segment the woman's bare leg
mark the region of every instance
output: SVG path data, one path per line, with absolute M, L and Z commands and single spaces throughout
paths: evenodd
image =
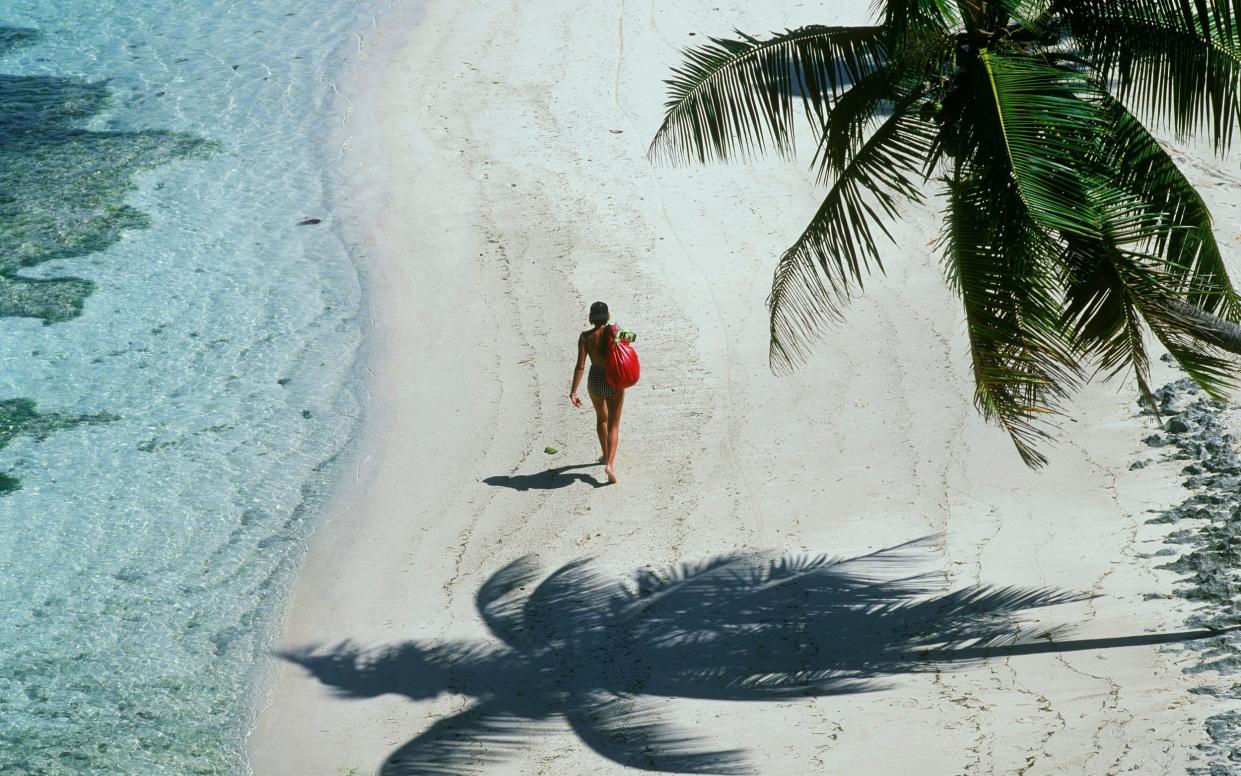
M 606 464 L 608 460 L 608 424 L 609 412 L 605 399 L 593 393 L 588 393 L 596 413 L 598 438 L 601 448 L 601 456 L 598 462 Z
M 624 400 L 624 389 L 605 399 L 607 415 L 606 421 L 607 437 L 605 471 L 610 482 L 614 483 L 618 481 L 615 471 L 615 459 L 619 436 L 619 428 Z

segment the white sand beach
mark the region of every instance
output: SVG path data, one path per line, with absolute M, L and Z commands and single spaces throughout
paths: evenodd
M 951 585 L 1049 586 L 1094 597 L 1029 613 L 1045 626 L 1073 626 L 1056 639 L 1098 639 L 1184 630 L 1191 603 L 1169 596 L 1176 578 L 1150 557 L 1170 527 L 1146 524 L 1149 514 L 1183 498 L 1174 462 L 1128 467 L 1153 455 L 1142 442 L 1153 422 L 1138 416 L 1132 384 L 1094 385 L 1076 398 L 1044 470 L 1027 470 L 1006 436 L 975 413 L 961 307 L 945 283 L 932 242 L 940 230 L 937 204 L 907 211 L 879 273 L 801 371 L 779 378 L 768 369 L 765 299 L 775 259 L 803 228 L 822 195 L 803 161 L 675 169 L 650 165 L 644 152 L 663 114 L 664 80 L 683 48 L 715 35 L 867 20 L 868 0 L 826 4 L 689 0 L 656 3 L 536 1 L 478 5 L 429 0 L 423 12 L 399 5 L 360 40 L 351 78 L 339 86 L 348 109 L 340 137 L 343 172 L 360 193 L 340 208 L 364 261 L 373 322 L 367 419 L 359 451 L 297 579 L 279 643 L 286 648 L 491 639 L 475 607 L 475 594 L 490 575 L 522 554 L 536 554 L 546 572 L 585 556 L 616 574 L 747 549 L 857 556 L 933 535 L 917 569 L 946 574 Z M 887 677 L 879 690 L 758 702 L 656 697 L 658 716 L 721 749 L 742 749 L 762 774 L 1183 773 L 1221 701 L 1186 691 L 1209 679 L 1182 673 L 1192 654 L 1150 645 L 999 657 L 953 671 L 910 672 Z M 374 774 L 392 752 L 471 701 L 455 693 L 415 701 L 393 686 L 370 698 L 343 698 L 297 665 L 281 661 L 253 740 L 253 769 L 260 775 Z M 617 320 L 638 332 L 643 380 L 627 394 L 616 485 L 604 488 L 591 412 L 568 405 L 575 340 L 595 299 L 607 300 Z M 564 724 L 529 725 L 504 761 L 491 764 L 486 744 L 475 745 L 480 772 L 502 774 L 606 774 L 635 772 L 597 754 Z M 1230 250 L 1236 226 L 1235 194 L 1212 188 L 1222 243 Z M 1160 363 L 1156 385 L 1176 376 Z M 1190 166 L 1196 182 L 1213 168 Z

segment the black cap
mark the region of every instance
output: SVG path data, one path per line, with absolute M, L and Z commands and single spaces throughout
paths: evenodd
M 600 301 L 596 301 L 590 306 L 589 319 L 590 323 L 599 324 L 606 323 L 610 317 L 608 307 L 606 303 Z

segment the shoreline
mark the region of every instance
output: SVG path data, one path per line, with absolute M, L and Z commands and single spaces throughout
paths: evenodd
M 0 754 L 0 772 L 245 772 L 248 732 L 257 718 L 274 626 L 324 493 L 334 484 L 332 458 L 352 440 L 354 350 L 359 339 L 355 265 L 330 231 L 297 224 L 326 210 L 320 149 L 332 76 L 359 13 L 356 5 L 323 2 L 312 8 L 282 1 L 219 14 L 202 5 L 140 21 L 117 2 L 91 8 L 29 4 L 4 13 L 32 48 L 6 58 L 5 111 L 22 137 L 6 149 L 12 163 L 4 226 L 8 247 L 34 251 L 52 285 L 14 285 L 8 290 L 60 289 L 54 317 L 9 317 L 10 390 L 39 402 L 10 407 L 10 462 L 38 477 L 5 497 L 8 613 L 0 629 L 14 703 L 6 720 L 13 745 Z
M 821 196 L 800 166 L 772 162 L 728 168 L 651 169 L 641 155 L 662 103 L 660 80 L 676 48 L 718 33 L 834 19 L 782 19 L 776 4 L 689 4 L 680 9 L 567 12 L 504 5 L 487 18 L 431 0 L 387 11 L 348 66 L 337 176 L 357 179 L 339 213 L 366 289 L 365 387 L 362 428 L 294 582 L 277 629 L 283 648 L 353 643 L 361 647 L 486 634 L 474 610 L 474 590 L 503 563 L 533 551 L 551 568 L 575 557 L 594 556 L 603 569 L 622 571 L 739 550 L 769 548 L 845 554 L 890 547 L 930 533 L 942 536 L 929 563 L 957 584 L 1050 585 L 1107 595 L 1045 613 L 1049 622 L 1077 622 L 1081 638 L 1179 630 L 1182 606 L 1141 596 L 1171 588 L 1174 577 L 1140 556 L 1167 533 L 1143 523 L 1142 513 L 1174 504 L 1178 483 L 1128 469 L 1146 434 L 1123 386 L 1093 386 L 1076 399 L 1047 471 L 1027 472 L 1002 434 L 973 414 L 956 310 L 925 241 L 935 230 L 934 201 L 894 229 L 906 263 L 894 262 L 799 374 L 777 381 L 766 371 L 762 292 L 774 256 Z M 1116 767 L 1147 763 L 1182 771 L 1215 704 L 1193 695 L 1173 656 L 1148 647 L 1109 653 L 1031 657 L 965 673 L 900 678 L 895 691 L 767 705 L 677 701 L 667 713 L 786 772 L 886 773 L 920 764 L 930 772 Z M 388 687 L 365 700 L 339 697 L 293 663 L 278 662 L 248 750 L 258 774 L 369 772 L 431 722 L 462 710 L 460 696 L 411 700 Z M 627 407 L 619 488 L 590 489 L 591 424 L 565 407 L 573 337 L 592 299 L 605 297 L 622 322 L 639 330 L 644 376 Z M 622 772 L 563 731 L 530 739 L 518 754 L 521 772 Z M 913 729 L 908 747 L 874 756 L 875 732 Z M 857 22 L 866 4 L 818 14 Z M 894 353 L 875 360 L 868 339 L 885 336 Z M 584 93 L 583 82 L 611 87 Z
M 265 657 L 255 668 L 253 714 L 245 738 L 245 773 L 255 773 L 256 751 L 260 722 L 271 705 L 283 662 L 272 654 L 287 631 L 296 593 L 306 570 L 307 560 L 318 543 L 332 541 L 331 526 L 339 520 L 356 491 L 363 486 L 365 466 L 378 449 L 372 419 L 374 408 L 368 400 L 377 351 L 373 303 L 375 292 L 365 247 L 366 219 L 361 215 L 383 199 L 381 192 L 349 177 L 344 168 L 347 149 L 354 139 L 350 128 L 356 128 L 352 95 L 358 84 L 367 80 L 367 59 L 393 53 L 394 47 L 363 50 L 367 30 L 374 34 L 381 19 L 394 25 L 396 33 L 412 30 L 423 14 L 423 0 L 386 0 L 388 7 L 371 9 L 369 23 L 361 16 L 352 32 L 335 47 L 343 53 L 354 46 L 354 53 L 346 55 L 332 85 L 338 96 L 333 100 L 331 123 L 318 153 L 325 165 L 323 177 L 327 205 L 333 219 L 330 229 L 351 256 L 361 292 L 358 316 L 363 323 L 363 337 L 354 354 L 353 383 L 348 388 L 359 400 L 359 411 L 350 441 L 332 457 L 334 471 L 320 476 L 324 489 L 314 498 L 312 507 L 318 512 L 313 529 L 294 567 L 276 619 L 266 628 Z

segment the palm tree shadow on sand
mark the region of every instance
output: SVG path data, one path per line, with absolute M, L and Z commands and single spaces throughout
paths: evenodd
M 585 746 L 611 761 L 642 770 L 676 773 L 742 774 L 756 772 L 741 750 L 713 749 L 706 740 L 665 723 L 652 699 L 675 697 L 741 701 L 784 700 L 800 696 L 866 692 L 890 687 L 894 676 L 965 666 L 991 657 L 1181 641 L 1215 634 L 1205 631 L 1057 642 L 1063 626 L 1026 628 L 1017 621 L 1022 612 L 1085 599 L 1088 595 L 1045 588 L 973 586 L 948 592 L 941 574 L 911 573 L 932 540 L 922 539 L 850 559 L 802 555 L 732 554 L 657 572 L 645 569 L 621 578 L 600 573 L 589 560 L 572 561 L 543 578 L 532 558 L 520 558 L 494 573 L 476 594 L 478 611 L 497 641 L 407 642 L 368 650 L 350 642 L 283 652 L 342 697 L 367 698 L 394 692 L 419 701 L 452 692 L 474 700 L 463 712 L 441 719 L 391 754 L 380 770 L 381 776 L 472 775 L 515 754 L 532 737 L 566 722 Z

